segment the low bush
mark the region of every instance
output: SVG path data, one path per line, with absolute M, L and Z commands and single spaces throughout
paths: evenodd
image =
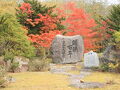
M 109 66 L 106 62 L 106 65 L 105 63 L 101 65 L 99 69 L 104 72 L 109 71 Z
M 12 62 L 10 67 L 10 71 L 12 72 L 16 72 L 15 71 L 19 66 L 19 62 Z
M 3 88 L 7 86 L 7 80 L 5 80 L 6 72 L 5 67 L 1 65 L 0 66 L 0 88 Z
M 120 73 L 120 62 L 119 62 L 116 67 L 115 70 L 116 72 Z
M 113 43 L 117 46 L 116 47 L 120 49 L 120 31 L 116 31 L 113 36 L 115 41 L 115 43 Z
M 52 60 L 47 58 L 48 59 L 43 59 L 35 58 L 31 60 L 30 59 L 29 66 L 29 71 L 45 71 L 49 70 L 49 65 Z
M 100 71 L 107 72 L 119 72 L 120 74 L 120 63 L 106 63 L 102 64 L 99 68 Z

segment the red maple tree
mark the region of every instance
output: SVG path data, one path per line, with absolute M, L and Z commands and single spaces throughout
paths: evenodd
M 55 15 L 54 17 L 54 14 L 50 14 L 48 13 L 52 11 L 52 9 L 46 13 L 37 13 L 36 15 L 36 11 L 35 11 L 30 3 L 22 3 L 18 9 L 17 10 L 18 20 L 19 18 L 20 23 L 24 25 L 24 28 L 28 30 L 29 41 L 30 39 L 33 43 L 35 47 L 42 47 L 49 48 L 51 44 L 52 41 L 57 34 L 61 34 L 61 33 L 58 29 L 57 23 L 58 24 L 60 24 L 62 20 L 61 18 L 63 17 L 60 16 Z
M 63 31 L 67 34 L 64 35 L 70 36 L 77 35 L 81 35 L 83 38 L 84 39 L 85 51 L 94 50 L 95 50 L 96 46 L 95 43 L 96 39 L 92 38 L 98 33 L 93 31 L 95 30 L 94 29 L 97 25 L 94 19 L 90 17 L 90 15 L 88 14 L 82 9 L 76 7 L 75 3 L 71 2 L 70 2 L 65 5 L 64 6 L 63 10 L 59 10 L 57 9 L 58 11 L 62 11 L 62 15 L 63 13 L 67 13 L 65 14 L 66 16 L 66 20 L 63 22 L 62 23 L 67 27 L 66 30 Z
M 47 15 L 43 15 L 39 13 L 37 18 L 33 19 L 32 19 L 28 17 L 28 19 L 26 19 L 26 23 L 28 23 L 32 25 L 33 26 L 34 26 L 42 22 L 43 22 L 44 26 L 39 28 L 42 30 L 39 32 L 40 33 L 35 35 L 31 34 L 27 36 L 29 36 L 31 41 L 35 44 L 36 47 L 40 46 L 41 47 L 49 48 L 51 44 L 52 41 L 57 34 L 63 34 L 67 36 L 80 35 L 82 36 L 84 40 L 85 50 L 85 51 L 94 50 L 97 48 L 101 48 L 95 44 L 97 40 L 97 39 L 93 37 L 99 34 L 99 33 L 93 29 L 97 26 L 97 25 L 94 19 L 90 17 L 90 15 L 86 13 L 83 9 L 79 8 L 76 7 L 75 3 L 71 2 L 70 2 L 66 4 L 65 4 L 63 8 L 64 9 L 58 9 L 57 7 L 56 11 L 58 14 L 58 16 L 56 17 L 52 17 L 46 14 Z M 65 27 L 66 25 L 66 29 L 59 31 L 60 30 L 56 30 L 56 24 L 54 23 L 59 22 L 59 19 L 63 17 L 67 18 L 66 19 L 66 20 L 59 23 L 62 23 Z M 25 11 L 22 12 L 27 12 L 29 15 L 29 11 L 31 13 L 35 13 L 31 10 L 30 6 L 28 5 L 26 5 L 27 9 L 24 9 L 22 6 L 21 9 Z M 29 6 L 29 8 L 27 7 L 28 6 Z
M 39 47 L 40 45 L 40 47 L 49 48 L 52 42 L 52 41 L 57 34 L 61 34 L 62 33 L 58 30 L 54 30 L 56 31 L 51 31 L 48 33 L 43 33 L 40 35 L 36 35 L 30 34 L 29 37 L 30 37 L 29 40 L 31 40 L 34 44 L 35 47 Z

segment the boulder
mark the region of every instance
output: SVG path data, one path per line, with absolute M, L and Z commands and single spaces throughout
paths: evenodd
M 111 45 L 107 47 L 103 53 L 103 54 L 100 58 L 101 65 L 103 63 L 115 63 L 115 61 L 120 61 L 120 49 L 115 47 L 114 45 Z
M 28 71 L 28 65 L 29 59 L 24 57 L 16 56 L 14 57 L 14 61 L 19 63 L 19 65 L 15 72 L 24 72 Z
M 82 37 L 80 35 L 72 36 L 68 36 L 56 35 L 55 39 L 53 41 L 51 46 L 51 50 L 52 58 L 54 63 L 64 64 L 71 63 L 75 63 L 82 60 L 84 50 L 84 46 Z

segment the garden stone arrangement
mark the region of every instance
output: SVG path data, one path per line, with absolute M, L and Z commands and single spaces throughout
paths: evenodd
M 79 88 L 99 88 L 104 86 L 104 84 L 96 82 L 84 82 L 80 80 L 87 76 L 91 74 L 92 72 L 91 67 L 99 67 L 99 59 L 97 55 L 98 54 L 92 51 L 89 52 L 84 54 L 84 67 L 80 72 L 80 74 L 76 75 L 69 73 L 68 72 L 68 71 L 72 71 L 77 70 L 76 65 L 74 65 L 70 63 L 75 63 L 80 62 L 83 56 L 84 48 L 83 41 L 82 37 L 78 35 L 74 36 L 68 36 L 56 35 L 55 39 L 53 40 L 51 48 L 52 56 L 52 57 L 54 64 L 50 64 L 50 72 L 52 73 L 59 74 L 63 74 L 69 76 L 70 86 L 73 86 Z M 57 64 L 63 64 L 62 66 L 61 67 L 57 67 Z M 72 65 L 68 65 L 70 66 L 63 65 L 66 64 L 69 63 Z M 81 63 L 83 64 L 82 61 Z
M 79 72 L 81 73 L 77 75 L 69 73 L 68 71 L 74 70 L 73 71 L 78 69 L 73 65 L 68 66 L 64 66 L 64 65 L 60 67 L 56 67 L 58 66 L 55 64 L 50 64 L 50 72 L 53 73 L 57 74 L 61 74 L 69 76 L 68 78 L 70 82 L 70 86 L 72 86 L 78 88 L 101 88 L 105 86 L 107 84 L 96 82 L 86 82 L 82 81 L 83 78 L 89 75 L 91 75 L 91 73 L 94 72 L 90 69 L 83 69 Z
M 72 36 L 68 36 L 56 35 L 56 36 L 52 43 L 51 48 L 52 58 L 54 63 L 62 64 L 71 63 L 75 63 L 82 60 L 84 49 L 83 40 L 81 36 L 80 35 Z

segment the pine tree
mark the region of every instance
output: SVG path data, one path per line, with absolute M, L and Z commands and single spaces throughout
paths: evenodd
M 116 31 L 120 31 L 120 5 L 114 5 L 110 11 L 110 12 L 106 19 L 103 20 L 106 21 L 109 29 L 115 30 Z M 108 33 L 113 34 L 113 31 L 109 30 L 111 31 L 108 31 Z
M 11 59 L 15 56 L 21 56 L 30 57 L 34 56 L 34 48 L 35 47 L 31 46 L 30 40 L 29 42 L 27 35 L 26 37 L 26 33 L 24 29 L 22 29 L 22 26 L 18 23 L 16 19 L 13 15 L 9 14 L 5 13 L 7 14 L 1 14 L 0 17 L 0 56 L 5 56 L 5 59 Z

